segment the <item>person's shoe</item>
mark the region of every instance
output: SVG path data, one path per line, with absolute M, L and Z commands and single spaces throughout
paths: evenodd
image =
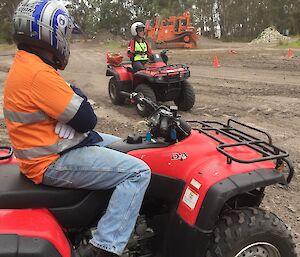
M 118 255 L 114 254 L 114 253 L 103 250 L 94 246 L 90 244 L 89 244 L 85 246 L 80 246 L 77 250 L 77 257 L 118 257 Z

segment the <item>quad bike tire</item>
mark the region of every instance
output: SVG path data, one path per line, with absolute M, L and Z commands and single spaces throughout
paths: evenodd
M 142 93 L 144 97 L 152 101 L 152 102 L 156 102 L 156 97 L 155 93 L 151 87 L 146 84 L 141 84 L 137 86 L 134 91 L 137 93 Z M 143 104 L 137 104 L 136 107 L 138 114 L 142 116 L 143 117 L 148 117 L 151 113 L 151 109 L 149 112 L 148 108 L 147 110 Z
M 113 104 L 118 105 L 123 105 L 126 99 L 120 94 L 120 90 L 121 91 L 117 81 L 114 77 L 110 79 L 108 88 L 109 94 L 109 96 Z
M 195 93 L 193 88 L 191 84 L 187 81 L 183 81 L 181 86 L 182 86 L 181 92 L 179 97 L 178 98 L 174 100 L 174 102 L 178 107 L 179 110 L 183 111 L 187 111 L 191 109 L 194 105 L 195 101 Z
M 257 208 L 241 208 L 243 209 L 232 210 L 222 215 L 220 220 L 215 228 L 206 256 L 207 257 L 297 257 L 295 250 L 295 245 L 288 227 L 273 213 Z

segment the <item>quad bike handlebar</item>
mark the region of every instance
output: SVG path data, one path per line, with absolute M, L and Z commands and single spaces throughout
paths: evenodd
M 127 98 L 129 98 L 132 104 L 136 104 L 138 103 L 145 104 L 148 109 L 152 112 L 154 112 L 159 106 L 155 103 L 149 99 L 144 97 L 142 93 L 138 93 L 134 92 L 130 93 L 123 91 L 121 91 L 120 94 Z
M 149 127 L 151 134 L 155 137 L 163 137 L 166 141 L 171 142 L 176 142 L 182 140 L 187 137 L 191 134 L 191 127 L 188 123 L 181 119 L 177 112 L 177 107 L 175 106 L 168 107 L 163 105 L 158 105 L 149 99 L 144 97 L 141 93 L 132 92 L 134 93 L 129 93 L 122 91 L 121 94 L 126 97 L 130 99 L 131 103 L 136 104 L 142 104 L 149 110 L 150 114 L 147 120 L 147 126 Z
M 154 63 L 161 62 L 161 61 L 165 63 L 167 66 L 168 60 L 169 59 L 167 55 L 168 49 L 164 49 L 166 50 L 163 50 L 157 54 L 153 53 L 149 58 L 150 63 Z M 147 52 L 140 51 L 136 51 L 132 53 L 135 55 L 140 54 L 147 54 Z
M 134 51 L 133 54 L 147 54 L 147 51 Z M 166 55 L 169 50 L 167 49 L 162 50 L 159 54 L 161 54 Z

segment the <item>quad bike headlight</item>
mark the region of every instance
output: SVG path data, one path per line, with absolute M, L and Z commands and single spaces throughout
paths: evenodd
M 160 117 L 160 113 L 158 113 L 155 115 L 150 117 L 149 119 L 149 123 L 153 126 L 157 126 L 159 123 Z

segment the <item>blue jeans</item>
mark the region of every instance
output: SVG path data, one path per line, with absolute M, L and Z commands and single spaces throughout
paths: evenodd
M 99 133 L 104 140 L 98 143 L 97 146 L 89 146 L 75 149 L 65 154 L 49 166 L 44 175 L 43 184 L 56 187 L 73 188 L 80 188 L 92 190 L 115 188 L 108 205 L 106 212 L 98 223 L 96 231 L 90 243 L 99 248 L 121 255 L 125 247 L 134 228 L 135 224 L 144 196 L 146 190 L 150 181 L 151 173 L 150 168 L 141 160 L 126 154 L 106 148 L 104 147 L 121 139 L 120 138 L 110 135 Z

